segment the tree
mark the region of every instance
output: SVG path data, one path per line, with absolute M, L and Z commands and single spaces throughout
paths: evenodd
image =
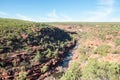
M 49 68 L 49 67 L 45 65 L 45 66 L 42 67 L 41 70 L 42 73 L 46 72 Z
M 17 79 L 18 80 L 26 80 L 27 72 L 21 71 L 18 76 Z
M 38 50 L 34 58 L 34 59 L 36 62 L 40 62 L 41 58 L 42 57 L 40 52 Z

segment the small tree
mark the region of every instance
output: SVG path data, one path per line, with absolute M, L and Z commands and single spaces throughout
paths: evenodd
M 4 67 L 6 63 L 4 62 L 6 61 L 1 61 L 0 63 L 0 67 Z
M 95 54 L 99 54 L 105 56 L 110 52 L 109 49 L 110 51 L 110 46 L 108 45 L 101 45 L 103 46 L 99 46 L 94 52 Z
M 20 71 L 22 72 L 19 73 L 19 77 L 18 75 L 17 80 L 26 80 L 27 72 Z
M 119 46 L 120 44 L 120 39 L 116 39 L 115 42 L 116 46 Z
M 47 52 L 46 57 L 49 58 L 50 58 L 52 53 L 50 49 L 47 49 Z
M 41 58 L 41 55 L 39 51 L 38 51 L 35 56 L 34 58 L 36 62 L 40 62 Z
M 42 69 L 41 67 L 41 72 L 43 73 L 47 71 L 49 68 L 49 67 L 45 65 L 45 67 L 44 65 Z
M 57 60 L 58 56 L 58 49 L 56 49 L 53 54 L 53 55 Z

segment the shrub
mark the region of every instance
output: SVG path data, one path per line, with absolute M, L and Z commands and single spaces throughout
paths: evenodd
M 14 61 L 13 63 L 12 61 L 12 63 L 15 68 L 18 64 L 18 63 Z
M 120 64 L 114 63 L 104 62 L 100 62 L 94 59 L 91 59 L 85 67 L 82 73 L 82 75 L 81 79 L 84 80 L 120 80 Z
M 24 67 L 23 65 L 21 68 L 22 71 L 25 71 L 26 69 L 25 65 Z
M 5 67 L 6 64 L 5 61 L 0 61 L 0 67 Z
M 89 48 L 79 48 L 78 51 L 80 53 L 81 57 L 80 56 L 81 61 L 86 61 L 87 60 L 89 55 L 86 53 L 89 53 L 90 49 L 91 48 L 87 49 Z
M 86 50 L 84 48 L 80 48 L 79 47 L 78 52 L 82 54 L 86 54 Z
M 86 54 L 81 54 L 81 61 L 86 61 L 88 59 L 88 55 Z
M 116 39 L 115 42 L 116 46 L 119 46 L 120 44 L 120 39 Z
M 68 70 L 66 72 L 61 78 L 60 80 L 80 80 L 81 73 L 79 68 L 80 64 L 78 63 L 74 63 L 72 67 Z
M 101 45 L 103 46 L 99 46 L 94 52 L 95 54 L 99 54 L 105 56 L 109 53 L 110 47 L 109 45 Z
M 7 54 L 2 54 L 2 59 L 6 58 Z
M 120 54 L 120 50 L 115 50 L 111 53 L 116 54 Z
M 52 53 L 53 52 L 49 49 L 47 49 L 47 52 L 46 57 L 49 58 L 51 57 Z
M 21 66 L 25 66 L 29 65 L 29 62 L 28 62 L 24 60 L 20 63 Z
M 56 58 L 54 59 L 58 59 L 58 49 L 56 49 L 53 54 L 53 56 Z
M 36 62 L 40 62 L 41 58 L 41 53 L 38 51 L 35 56 L 34 59 Z
M 45 65 L 45 66 L 42 67 L 41 70 L 42 73 L 46 72 L 49 68 L 49 67 Z
M 104 41 L 106 40 L 105 34 L 106 36 L 105 32 L 100 32 L 98 36 L 98 37 Z
M 27 72 L 25 72 L 21 71 L 18 76 L 17 79 L 18 80 L 26 80 Z

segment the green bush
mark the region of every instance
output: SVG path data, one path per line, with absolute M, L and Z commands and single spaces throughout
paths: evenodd
M 106 33 L 103 31 L 104 32 L 99 32 L 99 33 L 98 37 L 104 41 L 106 40 L 106 36 L 105 38 Z
M 22 66 L 28 66 L 29 64 L 29 62 L 28 62 L 24 60 L 22 62 L 21 61 L 19 65 Z M 17 65 L 18 65 L 18 64 L 17 63 Z
M 81 61 L 86 61 L 88 59 L 88 55 L 86 54 L 81 54 L 81 59 L 80 57 Z
M 50 68 L 48 66 L 43 66 L 41 69 L 42 74 L 43 73 L 45 72 Z
M 51 57 L 52 53 L 53 52 L 49 49 L 47 49 L 46 53 L 47 51 L 46 57 L 49 58 Z
M 56 58 L 54 59 L 58 59 L 58 49 L 56 49 L 53 54 L 53 56 Z
M 80 48 L 79 47 L 78 52 L 82 54 L 86 54 L 86 50 L 84 48 Z
M 101 45 L 103 46 L 99 46 L 94 52 L 95 54 L 99 54 L 105 56 L 110 52 L 109 49 L 110 51 L 110 46 L 108 45 Z
M 116 50 L 115 50 L 111 53 L 116 54 L 120 54 L 120 50 L 118 49 Z
M 5 67 L 6 64 L 5 61 L 0 61 L 0 67 Z
M 21 71 L 18 76 L 17 79 L 18 80 L 26 80 L 27 72 L 25 72 Z
M 115 42 L 116 46 L 119 46 L 120 44 L 120 39 L 116 39 Z
M 40 52 L 38 51 L 35 56 L 34 59 L 36 62 L 40 62 L 41 58 L 42 57 Z
M 78 63 L 74 63 L 72 67 L 68 70 L 66 72 L 61 78 L 60 80 L 80 80 L 81 74 L 79 67 L 81 65 Z
M 87 52 L 88 50 L 84 48 L 79 48 L 78 51 L 81 55 L 80 59 L 82 60 L 80 61 L 84 61 L 87 60 L 88 57 Z
M 19 64 L 17 62 L 12 62 L 13 66 L 15 67 Z
M 24 67 L 23 65 L 21 68 L 21 71 L 25 71 L 26 69 L 25 65 Z
M 82 75 L 81 79 L 84 80 L 120 80 L 120 64 L 114 63 L 104 62 L 100 62 L 94 59 L 91 59 L 85 67 L 82 73 Z

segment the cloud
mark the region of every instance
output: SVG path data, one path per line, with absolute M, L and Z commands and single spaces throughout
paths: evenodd
M 103 10 L 99 11 L 91 12 L 92 16 L 90 16 L 88 20 L 91 21 L 102 21 L 107 20 L 108 17 L 112 14 L 113 10 L 113 8 L 104 8 Z
M 16 16 L 16 18 L 24 20 L 35 21 L 33 19 L 23 15 L 19 13 L 17 13 Z
M 57 22 L 72 21 L 82 21 L 93 22 L 97 22 L 95 21 L 99 22 L 103 22 L 108 21 L 106 22 L 113 21 L 120 21 L 120 18 L 114 16 L 116 15 L 113 14 L 116 8 L 115 5 L 116 0 L 97 0 L 96 6 L 97 5 L 96 7 L 95 5 L 96 9 L 95 10 L 89 11 L 88 10 L 84 12 L 82 12 L 86 14 L 83 16 L 80 17 L 82 18 L 76 18 L 75 20 L 75 17 L 70 17 L 64 13 L 56 11 L 55 9 L 51 10 L 51 12 L 47 13 L 43 16 L 39 17 L 35 18 L 37 17 L 32 17 L 24 16 L 26 15 L 20 13 L 14 14 L 12 14 L 12 15 L 2 11 L 0 11 L 0 17 L 7 17 L 20 19 L 32 21 L 43 22 Z
M 48 17 L 53 18 L 60 18 L 57 14 L 55 9 L 53 9 L 53 11 L 47 14 Z
M 99 3 L 98 4 L 107 6 L 105 5 L 109 6 L 112 6 L 115 2 L 115 0 L 99 0 Z
M 0 11 L 0 16 L 8 16 L 8 14 L 6 12 Z
M 98 0 L 97 7 L 97 9 L 93 11 L 89 11 L 88 14 L 89 15 L 91 15 L 85 20 L 83 21 L 93 21 L 91 22 L 96 21 L 94 22 L 99 21 L 108 21 L 108 17 L 114 12 L 114 6 L 115 0 Z
M 118 18 L 115 17 L 114 18 L 110 18 L 110 22 L 120 22 L 120 18 L 116 17 Z
M 48 13 L 45 17 L 40 17 L 40 20 L 38 21 L 43 22 L 58 22 L 71 21 L 73 19 L 68 16 L 62 13 L 57 13 L 55 9 L 52 10 L 52 11 Z

